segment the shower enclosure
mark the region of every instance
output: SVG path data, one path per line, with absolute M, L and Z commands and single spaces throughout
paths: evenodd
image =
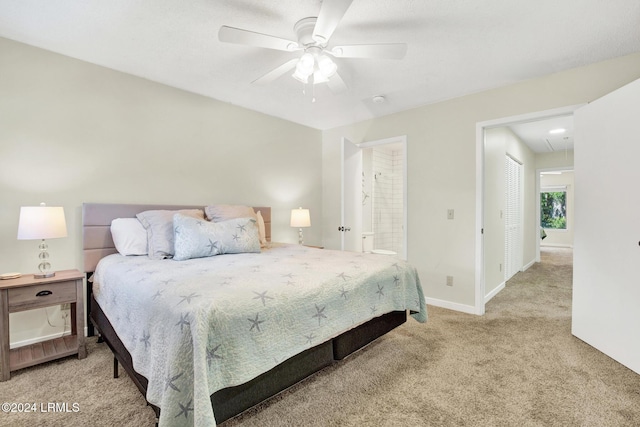
M 404 231 L 403 227 L 405 215 L 404 208 L 404 144 L 399 143 L 372 146 L 363 150 L 362 208 L 363 215 L 362 224 L 363 233 L 372 232 L 374 241 L 374 249 L 383 250 L 393 252 L 400 258 L 405 258 L 404 249 Z

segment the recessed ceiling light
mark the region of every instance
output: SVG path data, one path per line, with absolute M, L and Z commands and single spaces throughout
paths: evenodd
M 557 128 L 559 129 L 554 129 L 549 131 L 549 134 L 561 134 L 566 132 L 566 129 L 562 128 Z

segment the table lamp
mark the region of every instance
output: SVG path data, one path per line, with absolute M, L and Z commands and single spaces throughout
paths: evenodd
M 46 244 L 45 239 L 59 238 L 67 236 L 67 231 L 64 211 L 63 207 L 49 207 L 42 203 L 38 206 L 21 207 L 19 220 L 17 240 L 30 240 L 41 239 L 39 257 L 40 261 L 39 268 L 40 274 L 35 274 L 34 278 L 45 278 L 55 276 L 55 272 L 50 271 L 51 265 L 49 261 L 48 245 Z
M 311 227 L 310 220 L 310 216 L 309 209 L 305 209 L 301 208 L 291 210 L 291 215 L 290 226 L 299 228 L 299 244 L 302 245 L 303 243 L 303 234 L 302 227 Z

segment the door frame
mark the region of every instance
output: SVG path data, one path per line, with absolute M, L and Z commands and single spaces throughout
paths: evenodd
M 347 172 L 346 174 L 347 164 L 345 157 L 345 153 L 347 145 L 354 146 L 356 147 L 356 151 L 360 156 L 360 169 L 362 169 L 362 149 L 360 145 L 351 141 L 349 138 L 343 136 L 341 140 L 341 199 L 340 206 L 341 212 L 340 227 L 347 227 L 350 232 L 352 228 L 355 233 L 361 232 L 360 224 L 349 224 L 346 219 L 347 215 L 345 213 L 347 209 L 345 205 L 345 202 L 347 198 L 346 184 Z M 340 248 L 343 252 L 345 249 L 346 231 L 340 230 Z M 361 210 L 359 215 L 361 217 Z
M 540 168 L 536 168 L 536 224 L 541 224 L 541 214 L 540 193 L 542 189 L 541 184 L 541 174 L 544 172 L 574 171 L 574 166 L 570 167 L 560 167 Z M 536 238 L 536 257 L 535 261 L 540 263 L 541 259 L 540 250 L 541 244 L 541 240 Z M 573 241 L 572 244 L 573 247 Z
M 475 276 L 474 280 L 475 286 L 474 313 L 482 316 L 485 312 L 485 289 L 484 238 L 483 234 L 484 224 L 485 186 L 485 146 L 484 139 L 485 129 L 508 126 L 514 124 L 542 120 L 565 115 L 573 115 L 575 110 L 586 104 L 583 103 L 559 108 L 512 116 L 486 121 L 476 123 L 476 201 L 475 224 Z
M 408 258 L 408 195 L 408 150 L 407 135 L 401 135 L 382 139 L 361 142 L 353 145 L 357 145 L 360 149 L 369 148 L 380 145 L 393 144 L 400 143 L 403 147 L 403 231 L 403 250 L 402 259 L 407 260 Z M 344 168 L 345 166 L 343 161 L 342 168 L 342 178 L 341 187 L 343 192 L 342 199 L 342 205 L 344 200 L 344 177 L 345 173 Z M 341 205 L 341 225 L 344 225 L 344 211 L 345 207 Z M 343 142 L 346 138 L 347 141 L 351 142 L 348 138 L 342 137 Z M 344 239 L 344 233 L 342 233 L 341 239 Z M 344 247 L 343 242 L 341 247 Z

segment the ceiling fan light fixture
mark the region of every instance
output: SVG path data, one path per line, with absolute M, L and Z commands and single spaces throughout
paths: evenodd
M 291 76 L 304 84 L 303 94 L 307 84 L 311 84 L 311 90 L 316 83 L 327 83 L 328 88 L 335 94 L 346 91 L 347 86 L 338 72 L 335 58 L 362 58 L 403 59 L 407 49 L 406 43 L 384 43 L 335 46 L 328 48 L 330 40 L 335 30 L 354 0 L 321 0 L 319 13 L 315 16 L 303 18 L 296 22 L 293 28 L 297 37 L 297 41 L 234 27 L 222 26 L 218 33 L 218 41 L 290 52 L 302 52 L 302 56 L 292 58 L 252 82 L 261 85 L 269 83 L 294 70 Z
M 327 55 L 323 55 L 318 58 L 318 68 L 321 74 L 327 79 L 331 77 L 337 72 L 337 66 Z
M 315 62 L 314 57 L 311 53 L 307 52 L 301 56 L 298 65 L 301 67 L 305 70 L 313 70 L 314 64 Z
M 309 76 L 313 74 L 315 66 L 315 60 L 312 54 L 308 53 L 303 54 L 297 63 L 295 71 L 292 75 L 292 77 L 301 82 L 307 84 Z
M 292 77 L 297 80 L 304 84 L 307 84 L 308 82 L 308 75 L 301 74 L 296 67 L 296 71 L 292 74 Z
M 313 79 L 313 83 L 315 84 L 320 83 L 324 83 L 328 81 L 328 76 L 326 76 L 321 72 L 323 71 L 319 70 L 313 73 L 314 78 Z

